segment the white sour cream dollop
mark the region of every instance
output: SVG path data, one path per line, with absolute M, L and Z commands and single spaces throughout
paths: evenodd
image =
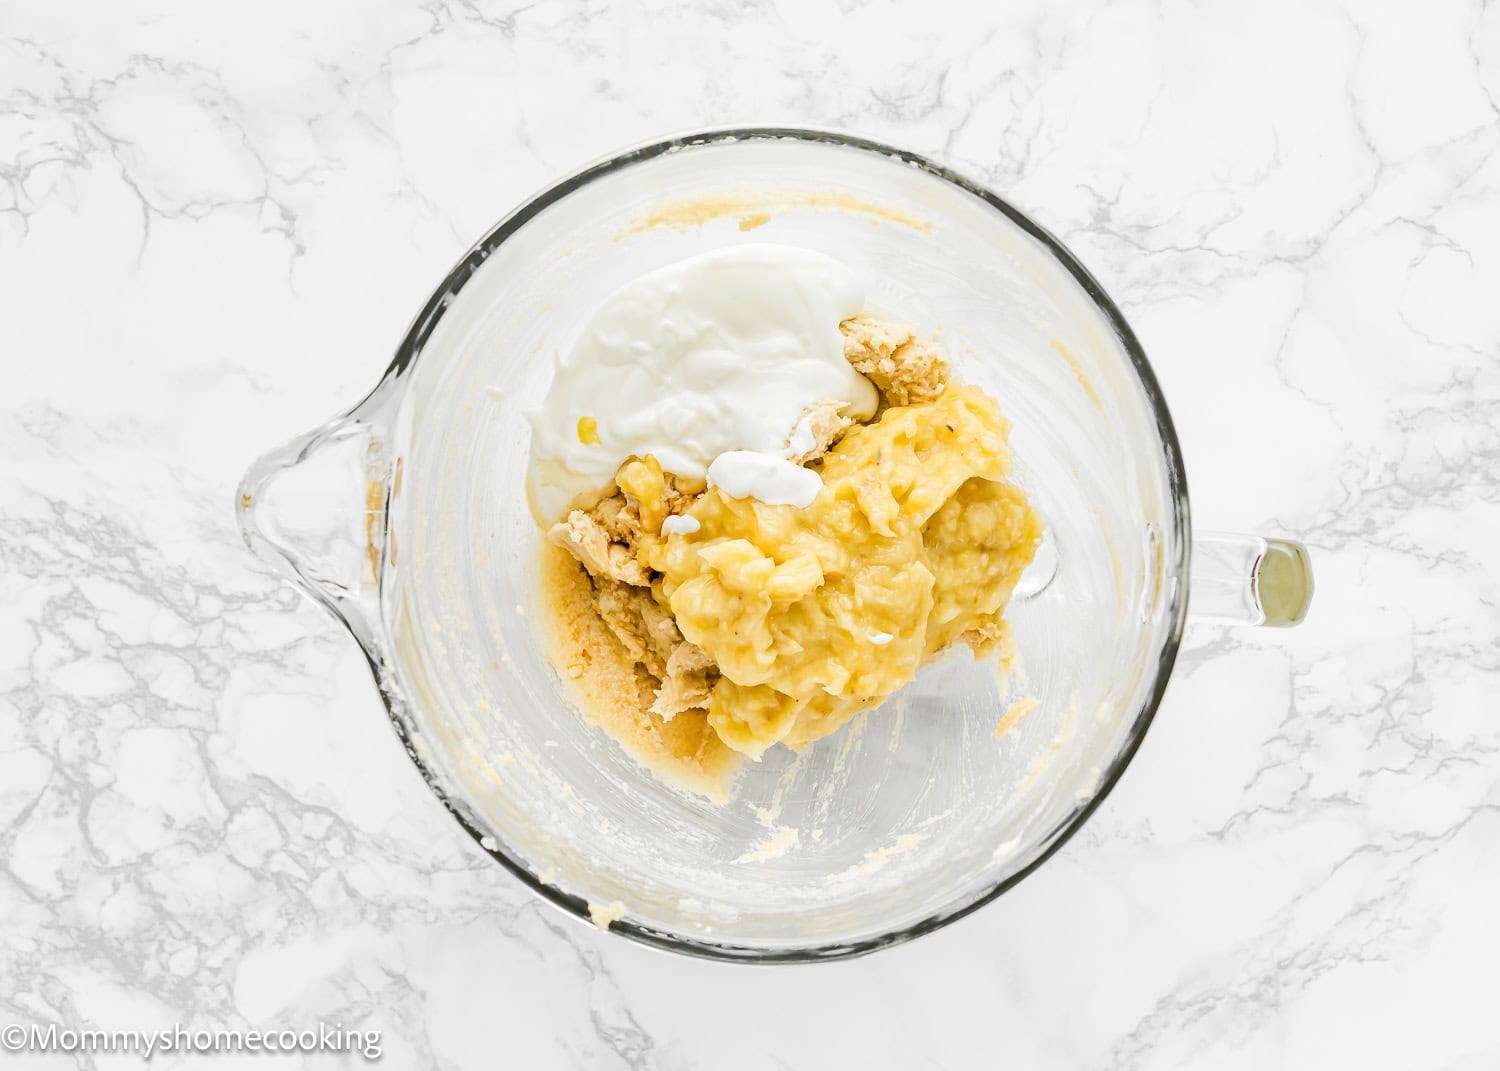
M 840 323 L 861 311 L 864 296 L 857 276 L 838 261 L 808 249 L 774 244 L 746 244 L 713 251 L 648 273 L 622 287 L 604 302 L 569 352 L 559 357 L 551 386 L 540 408 L 527 415 L 533 429 L 528 489 L 533 510 L 544 524 L 606 492 L 621 464 L 632 456 L 654 455 L 665 471 L 689 478 L 707 478 L 711 464 L 722 455 L 748 451 L 784 458 L 788 438 L 805 409 L 817 401 L 840 400 L 851 417 L 864 421 L 874 414 L 878 399 L 873 385 L 845 361 Z M 802 501 L 817 475 L 803 469 L 801 478 L 760 464 L 754 482 L 774 497 Z M 744 465 L 730 461 L 727 482 L 738 487 L 751 475 Z

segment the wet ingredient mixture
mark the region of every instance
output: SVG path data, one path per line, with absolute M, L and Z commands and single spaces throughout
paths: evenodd
M 978 657 L 996 657 L 1007 641 L 1005 604 L 1041 539 L 1042 522 L 1010 477 L 1009 428 L 994 398 L 955 379 L 941 350 L 902 326 L 864 314 L 860 281 L 838 261 L 795 247 L 746 244 L 688 260 L 634 281 L 605 303 L 571 354 L 562 359 L 544 406 L 532 416 L 531 507 L 548 534 L 541 581 L 549 652 L 582 709 L 660 776 L 721 798 L 736 765 L 780 743 L 797 749 L 831 733 L 906 685 L 922 665 L 963 643 Z

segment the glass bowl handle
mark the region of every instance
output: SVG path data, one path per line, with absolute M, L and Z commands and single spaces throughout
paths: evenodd
M 1192 621 L 1284 627 L 1299 624 L 1306 616 L 1314 591 L 1310 560 L 1306 548 L 1299 542 L 1249 535 L 1208 532 L 1194 532 L 1188 610 Z
M 362 641 L 376 619 L 382 556 L 387 554 L 385 512 L 399 466 L 393 468 L 383 408 L 374 394 L 355 409 L 266 453 L 251 465 L 237 489 L 235 506 L 241 532 L 248 546 L 263 561 L 342 620 Z

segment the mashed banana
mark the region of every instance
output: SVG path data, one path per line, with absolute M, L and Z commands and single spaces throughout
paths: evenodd
M 663 576 L 652 588 L 671 611 L 683 638 L 701 648 L 722 674 L 709 695 L 708 721 L 727 745 L 756 758 L 778 741 L 798 747 L 825 735 L 909 682 L 924 661 L 966 634 L 998 639 L 1003 608 L 1041 536 L 1041 523 L 1017 488 L 1004 481 L 1010 470 L 1006 423 L 993 400 L 975 387 L 952 386 L 931 403 L 889 409 L 875 424 L 853 428 L 820 462 L 824 488 L 804 510 L 727 497 L 710 488 L 688 511 L 701 528 L 654 546 L 647 564 Z
M 1005 651 L 1009 639 L 1002 611 L 1042 536 L 1042 523 L 1010 476 L 1009 425 L 993 399 L 977 388 L 951 382 L 941 353 L 897 326 L 862 315 L 844 323 L 847 359 L 878 386 L 883 408 L 874 422 L 850 427 L 832 411 L 807 413 L 806 443 L 787 442 L 789 450 L 822 477 L 823 488 L 805 509 L 732 498 L 715 489 L 680 482 L 649 457 L 628 461 L 617 474 L 618 492 L 589 510 L 573 510 L 548 536 L 576 560 L 554 559 L 548 577 L 556 631 L 552 655 L 582 689 L 585 708 L 657 771 L 709 793 L 731 771 L 733 752 L 757 758 L 778 742 L 797 749 L 832 732 L 908 683 L 923 664 L 961 642 L 982 657 Z M 662 535 L 667 517 L 684 518 Z

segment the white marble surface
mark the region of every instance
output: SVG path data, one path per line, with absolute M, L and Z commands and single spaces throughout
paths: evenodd
M 0 726 L 0 1023 L 260 1025 L 331 1019 L 384 1031 L 388 1066 L 461 1068 L 1488 1068 L 1500 1065 L 1500 641 L 1500 8 L 1469 2 L 1227 5 L 755 2 L 237 4 L 5 3 L 0 27 Z M 843 965 L 769 970 L 689 962 L 594 933 L 539 905 L 479 852 L 431 799 L 389 730 L 355 644 L 244 551 L 232 522 L 231 489 L 250 457 L 348 403 L 372 382 L 415 309 L 457 254 L 511 204 L 564 171 L 623 143 L 690 126 L 740 119 L 831 123 L 942 156 L 989 181 L 1058 232 L 1102 278 L 1144 339 L 1178 420 L 1200 523 L 1301 534 L 1316 552 L 1319 599 L 1307 626 L 1287 633 L 1193 629 L 1160 717 L 1132 770 L 1084 832 L 1038 874 L 977 916 L 909 946 Z

